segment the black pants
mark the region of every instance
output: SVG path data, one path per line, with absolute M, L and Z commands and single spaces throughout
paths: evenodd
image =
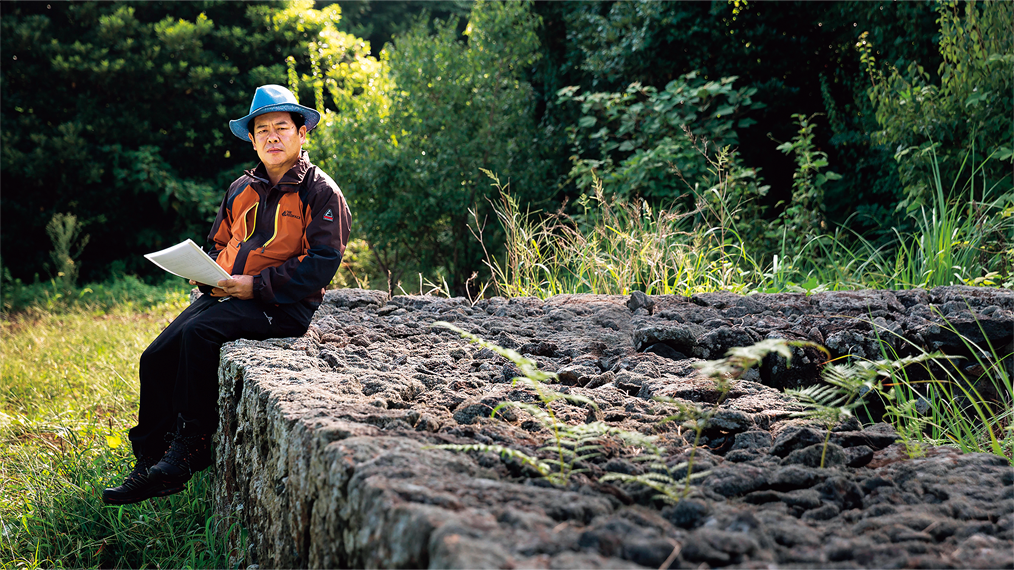
M 220 299 L 205 294 L 189 306 L 153 341 L 141 356 L 139 365 L 140 397 L 138 424 L 128 432 L 135 456 L 160 458 L 168 448 L 165 435 L 175 432 L 176 418 L 181 414 L 198 421 L 209 433 L 217 430 L 218 371 L 221 345 L 226 342 L 238 339 L 262 340 L 267 338 L 300 336 L 306 332 L 316 306 L 308 302 L 283 305 L 267 305 L 254 300 Z

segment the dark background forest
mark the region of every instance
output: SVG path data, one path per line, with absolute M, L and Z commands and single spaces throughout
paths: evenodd
M 64 229 L 64 249 L 85 282 L 128 274 L 159 280 L 162 273 L 141 256 L 189 237 L 202 244 L 228 183 L 257 160 L 249 146 L 229 135 L 228 121 L 246 114 L 254 88 L 267 82 L 295 87 L 301 102 L 327 113 L 310 141 L 311 158 L 338 182 L 352 207 L 354 244 L 346 256 L 360 275 L 396 282 L 422 274 L 458 291 L 488 255 L 473 235 L 482 220 L 494 220 L 499 191 L 481 169 L 497 174 L 526 210 L 565 214 L 576 226 L 586 223 L 589 199 L 690 211 L 715 184 L 715 164 L 721 164 L 725 201 L 737 201 L 736 230 L 760 260 L 813 236 L 842 230 L 875 246 L 914 228 L 912 212 L 931 205 L 939 188 L 944 201 L 1001 205 L 990 216 L 1010 218 L 1014 55 L 1014 13 L 1010 2 L 719 2 L 257 2 L 5 2 L 0 5 L 0 225 L 0 256 L 5 284 L 46 280 L 60 271 L 49 226 L 56 215 L 73 214 L 76 226 Z M 987 268 L 1010 274 L 1011 237 L 1005 228 L 985 251 Z M 503 231 L 493 222 L 482 236 L 491 255 L 502 251 Z

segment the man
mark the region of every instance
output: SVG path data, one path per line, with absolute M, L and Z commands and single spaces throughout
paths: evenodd
M 312 164 L 303 148 L 307 134 L 320 122 L 319 112 L 297 104 L 294 95 L 282 86 L 266 85 L 256 89 L 248 116 L 229 122 L 233 135 L 251 142 L 261 164 L 231 183 L 208 238 L 215 244 L 210 256 L 232 276 L 213 287 L 201 285 L 203 295 L 182 312 L 142 354 L 139 367 L 140 397 L 138 424 L 128 432 L 137 460 L 134 469 L 121 486 L 104 490 L 103 501 L 108 504 L 127 504 L 182 491 L 192 475 L 211 465 L 210 437 L 218 426 L 217 408 L 219 352 L 223 343 L 240 338 L 257 340 L 304 335 L 327 285 L 339 267 L 350 234 L 350 213 L 340 189 L 329 176 Z

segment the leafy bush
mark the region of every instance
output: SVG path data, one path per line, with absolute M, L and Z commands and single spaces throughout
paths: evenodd
M 911 62 L 904 72 L 894 67 L 885 74 L 876 64 L 872 43 L 864 33 L 857 45 L 873 84 L 867 91 L 876 108 L 876 118 L 882 130 L 874 136 L 898 148 L 895 155 L 906 196 L 899 206 L 914 209 L 933 200 L 933 169 L 938 167 L 944 179 L 971 178 L 974 172 L 961 169 L 971 149 L 970 163 L 982 165 L 973 175 L 979 179 L 979 198 L 985 200 L 990 190 L 1014 200 L 1011 172 L 1014 155 L 1014 100 L 1010 95 L 1014 82 L 1010 71 L 1014 63 L 1014 37 L 1009 26 L 1014 19 L 1014 5 L 1003 1 L 965 2 L 950 1 L 937 3 L 940 38 L 939 51 L 943 60 L 937 73 L 941 81 L 938 86 L 919 62 Z
M 0 179 L 4 188 L 2 254 L 13 276 L 25 280 L 44 271 L 47 221 L 57 212 L 72 213 L 91 238 L 91 246 L 82 257 L 85 280 L 101 279 L 111 262 L 122 259 L 128 272 L 152 271 L 141 255 L 188 237 L 199 239 L 205 236 L 228 183 L 256 160 L 248 143 L 237 140 L 227 129 L 228 120 L 246 115 L 254 89 L 263 83 L 285 83 L 284 57 L 296 56 L 301 69 L 308 66 L 305 44 L 338 20 L 337 7 L 314 11 L 310 1 L 281 4 L 192 2 L 182 3 L 46 3 L 24 2 L 5 4 L 0 19 L 0 45 L 5 56 L 0 85 L 0 111 L 3 121 Z
M 573 152 L 570 176 L 582 192 L 590 194 L 595 178 L 601 178 L 605 195 L 628 200 L 637 197 L 648 199 L 654 204 L 671 204 L 690 187 L 700 184 L 709 174 L 709 159 L 722 149 L 738 143 L 736 130 L 748 127 L 754 121 L 746 116 L 748 111 L 762 108 L 764 104 L 751 100 L 757 88 L 732 88 L 736 77 L 726 77 L 716 81 L 706 81 L 694 71 L 668 83 L 663 90 L 633 82 L 623 93 L 602 93 L 578 94 L 579 87 L 567 87 L 558 91 L 558 104 L 581 103 L 581 115 L 576 124 L 567 129 Z M 671 175 L 673 169 L 680 172 L 679 178 Z M 703 148 L 694 148 L 698 138 Z
M 468 237 L 469 208 L 488 212 L 479 168 L 486 167 L 509 173 L 526 201 L 535 201 L 546 174 L 533 118 L 532 88 L 523 78 L 524 70 L 537 59 L 539 44 L 535 32 L 540 22 L 527 3 L 478 2 L 473 6 L 465 33 L 468 43 L 461 43 L 455 22 L 435 22 L 433 31 L 423 19 L 381 53 L 379 61 L 361 57 L 339 65 L 325 64 L 325 80 L 339 113 L 328 113 L 325 121 L 334 128 L 325 129 L 318 142 L 324 169 L 333 173 L 349 200 L 359 230 L 372 247 L 383 274 L 390 271 L 395 282 L 411 270 L 426 269 L 437 272 L 459 288 L 481 263 L 482 249 Z

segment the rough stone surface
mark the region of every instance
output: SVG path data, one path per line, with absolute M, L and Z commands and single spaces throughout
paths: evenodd
M 903 356 L 919 348 L 966 356 L 968 348 L 954 331 L 983 346 L 987 338 L 1000 354 L 1010 354 L 1014 333 L 1014 292 L 954 287 L 924 291 L 876 291 L 742 296 L 719 292 L 690 297 L 562 295 L 547 300 L 491 298 L 472 305 L 468 300 L 388 296 L 369 290 L 329 291 L 308 333 L 300 338 L 233 342 L 222 348 L 220 424 L 216 439 L 216 508 L 220 515 L 236 515 L 248 532 L 247 562 L 265 567 L 616 568 L 651 567 L 858 567 L 1011 568 L 1014 562 L 1014 473 L 1003 458 L 930 447 L 922 458 L 909 458 L 890 426 L 850 422 L 834 428 L 825 451 L 826 430 L 790 417 L 795 408 L 780 389 L 814 383 L 826 357 L 818 351 L 798 350 L 791 367 L 772 357 L 727 395 L 694 456 L 696 479 L 690 497 L 668 506 L 643 486 L 599 481 L 606 473 L 642 474 L 645 467 L 631 447 L 609 445 L 563 488 L 551 485 L 518 462 L 488 453 L 457 453 L 430 447 L 439 444 L 499 444 L 535 455 L 550 434 L 520 408 L 489 416 L 501 401 L 537 403 L 533 390 L 511 383 L 518 370 L 500 356 L 430 324 L 440 319 L 529 356 L 561 378 L 555 389 L 592 399 L 598 408 L 555 403 L 557 418 L 573 425 L 597 421 L 659 437 L 674 473 L 686 472 L 691 436 L 667 418 L 679 409 L 654 397 L 714 406 L 720 395 L 711 381 L 697 375 L 694 362 L 721 357 L 728 348 L 776 337 L 823 341 L 833 356 L 877 357 L 887 346 Z

